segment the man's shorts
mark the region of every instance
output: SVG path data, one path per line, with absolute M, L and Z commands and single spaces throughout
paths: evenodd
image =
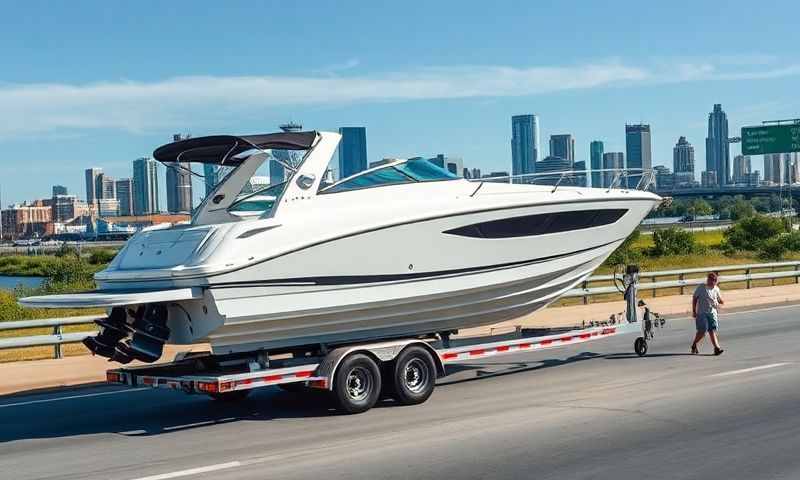
M 698 332 L 716 331 L 718 328 L 718 324 L 717 315 L 714 311 L 710 313 L 702 313 L 698 314 L 695 320 L 696 324 L 696 328 Z

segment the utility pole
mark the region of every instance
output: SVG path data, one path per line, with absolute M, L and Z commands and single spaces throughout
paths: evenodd
M 0 185 L 0 243 L 1 245 L 4 237 L 3 234 L 3 229 L 2 212 L 3 208 L 2 195 L 2 185 Z

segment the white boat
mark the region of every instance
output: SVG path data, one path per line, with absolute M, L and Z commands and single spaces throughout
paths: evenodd
M 440 333 L 517 318 L 541 309 L 590 275 L 661 200 L 657 195 L 636 189 L 606 189 L 462 180 L 424 159 L 396 160 L 329 184 L 323 181 L 341 136 L 326 132 L 296 132 L 248 136 L 221 136 L 194 138 L 166 145 L 154 151 L 154 157 L 167 164 L 194 162 L 219 164 L 234 168 L 195 211 L 189 224 L 153 227 L 136 234 L 105 269 L 94 276 L 99 290 L 82 294 L 31 297 L 19 300 L 24 306 L 53 308 L 103 306 L 110 312 L 100 336 L 86 343 L 95 352 L 125 363 L 133 358 L 151 362 L 160 356 L 163 343 L 186 344 L 209 341 L 215 354 L 281 349 Z M 288 181 L 242 197 L 242 188 L 266 161 L 278 161 L 274 150 L 292 150 L 304 155 L 298 166 L 286 165 Z

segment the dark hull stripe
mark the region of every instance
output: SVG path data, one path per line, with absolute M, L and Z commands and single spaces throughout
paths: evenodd
M 349 285 L 394 282 L 413 280 L 426 280 L 450 276 L 467 275 L 530 265 L 572 256 L 610 245 L 624 239 L 619 239 L 600 245 L 571 252 L 532 259 L 492 265 L 426 272 L 400 274 L 358 275 L 302 277 L 270 280 L 259 280 L 247 282 L 237 282 L 213 284 L 208 287 L 212 289 L 269 286 L 328 285 Z

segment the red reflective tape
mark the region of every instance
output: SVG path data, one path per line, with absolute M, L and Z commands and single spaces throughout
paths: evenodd
M 495 349 L 499 352 L 504 352 L 509 350 L 511 348 L 508 346 L 499 346 Z
M 459 355 L 456 353 L 444 353 L 441 357 L 445 360 L 455 358 Z
M 280 380 L 284 377 L 281 375 L 272 375 L 268 376 L 262 377 L 262 380 L 267 382 Z
M 567 336 L 559 338 L 560 341 L 564 342 L 571 341 L 573 337 L 569 336 Z
M 299 372 L 295 373 L 295 376 L 299 378 L 302 378 L 311 377 L 311 376 L 313 372 L 312 371 L 309 371 L 305 372 Z
M 591 334 L 592 336 L 596 336 L 599 335 L 599 332 L 592 332 Z
M 151 385 L 154 383 L 154 379 L 153 378 L 145 377 L 142 380 L 143 384 L 146 385 Z
M 553 340 L 547 339 L 549 340 L 543 340 L 539 342 L 541 346 L 542 345 L 547 345 L 551 344 Z
M 523 348 L 528 349 L 526 348 L 531 348 L 533 344 L 531 343 L 524 343 L 519 345 L 519 348 Z
M 480 355 L 485 353 L 485 349 L 477 349 L 475 350 L 469 351 L 469 355 L 474 356 Z
M 587 334 L 589 333 L 585 334 L 581 334 L 580 337 L 582 339 L 590 338 L 591 336 L 591 334 Z
M 235 381 L 236 385 L 247 385 L 251 384 L 253 380 L 251 379 L 242 379 L 244 380 Z
M 615 333 L 616 329 L 617 328 L 606 328 L 601 331 L 601 334 L 605 335 Z

